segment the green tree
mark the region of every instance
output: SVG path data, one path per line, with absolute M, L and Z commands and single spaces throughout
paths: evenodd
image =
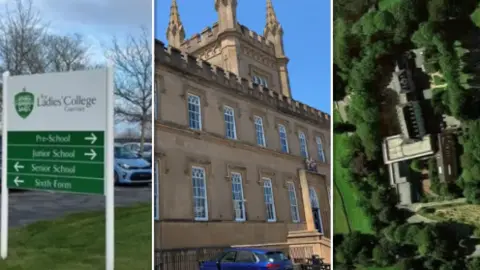
M 416 172 L 422 172 L 423 166 L 422 162 L 418 159 L 415 159 L 411 162 L 410 167 L 411 169 Z
M 379 0 L 337 0 L 333 2 L 333 7 L 335 18 L 340 18 L 351 21 L 356 21 L 366 12 L 372 7 L 376 6 Z
M 474 258 L 470 259 L 467 265 L 467 269 L 470 270 L 476 270 L 480 269 L 480 257 L 472 257 Z
M 395 258 L 388 251 L 385 247 L 378 245 L 376 246 L 375 246 L 372 252 L 372 258 L 377 265 L 380 266 L 385 267 L 391 265 L 394 261 Z

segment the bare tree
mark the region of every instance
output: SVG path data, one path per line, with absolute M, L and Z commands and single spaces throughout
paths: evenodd
M 83 70 L 90 66 L 90 60 L 88 54 L 89 46 L 87 46 L 82 35 L 78 34 L 74 34 L 69 36 L 47 35 L 45 38 L 46 59 L 45 63 L 47 71 L 53 71 L 55 72 L 64 71 Z
M 139 133 L 140 133 L 137 129 L 130 127 L 131 128 L 127 128 L 119 133 L 116 137 L 119 139 L 125 139 L 134 140 L 138 139 L 140 135 Z
M 67 36 L 55 35 L 49 33 L 49 23 L 43 20 L 41 14 L 32 7 L 32 0 L 14 0 L 13 8 L 10 4 L 5 4 L 5 14 L 0 19 L 0 71 L 8 70 L 13 75 L 68 71 L 73 70 L 84 69 L 89 66 L 88 52 L 89 48 L 84 41 L 83 36 L 76 34 Z
M 112 41 L 112 45 L 107 54 L 107 58 L 111 59 L 115 65 L 116 72 L 115 85 L 115 92 L 117 99 L 115 111 L 116 118 L 121 121 L 140 125 L 140 149 L 142 149 L 148 129 L 148 125 L 151 121 L 152 113 L 152 62 L 151 39 L 150 32 L 145 28 L 141 28 L 139 35 L 128 35 L 124 40 L 119 41 L 115 36 Z
M 41 18 L 41 16 L 32 7 L 31 0 L 25 2 L 21 0 L 16 0 L 13 11 L 6 3 L 5 15 L 0 19 L 0 57 L 3 63 L 3 68 L 8 71 L 13 75 L 17 75 L 32 72 L 32 68 L 36 69 L 35 64 L 32 60 L 38 58 L 38 54 L 42 49 L 43 39 L 46 33 L 47 25 Z
M 9 71 L 13 75 L 36 73 L 69 71 L 72 70 L 85 69 L 89 64 L 88 54 L 89 46 L 86 45 L 82 36 L 78 34 L 66 36 L 56 35 L 48 33 L 49 28 L 49 24 L 43 20 L 41 14 L 32 7 L 32 0 L 15 0 L 15 4 L 13 9 L 6 3 L 6 13 L 0 20 L 0 58 L 4 69 Z

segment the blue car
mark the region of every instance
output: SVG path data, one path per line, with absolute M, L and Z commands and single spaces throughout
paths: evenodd
M 152 169 L 151 164 L 141 157 L 134 153 L 119 145 L 116 145 L 114 149 L 114 155 L 115 161 L 114 170 L 115 184 L 140 184 L 151 183 L 152 179 Z
M 200 264 L 200 270 L 273 270 L 293 270 L 293 265 L 290 259 L 282 252 L 273 250 L 249 248 L 232 248 L 230 249 L 226 249 L 211 260 L 202 262 Z

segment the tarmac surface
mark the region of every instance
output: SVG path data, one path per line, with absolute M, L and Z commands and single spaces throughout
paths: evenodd
M 105 210 L 105 197 L 100 195 L 90 195 L 67 193 L 56 193 L 44 191 L 14 191 L 10 190 L 9 203 L 9 228 L 17 227 L 43 220 L 52 220 L 73 213 L 101 210 Z M 145 185 L 141 186 L 123 186 L 115 187 L 115 206 L 128 206 L 143 202 L 151 202 L 151 185 Z

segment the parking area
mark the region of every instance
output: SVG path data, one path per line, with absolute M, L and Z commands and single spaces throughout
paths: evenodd
M 99 210 L 105 210 L 105 196 L 65 193 L 56 193 L 41 191 L 14 191 L 10 192 L 9 207 L 9 228 L 21 226 L 42 220 L 52 220 L 66 215 L 72 213 Z M 115 206 L 128 206 L 143 202 L 151 202 L 151 185 L 145 185 L 141 186 L 121 186 L 115 187 Z

